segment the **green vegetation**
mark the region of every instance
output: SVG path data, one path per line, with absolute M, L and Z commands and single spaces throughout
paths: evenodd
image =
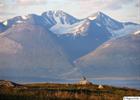
M 103 86 L 103 88 L 101 89 L 98 88 L 98 85 L 91 85 L 93 84 L 88 85 L 72 84 L 61 84 L 45 83 L 41 83 L 39 84 L 26 84 L 22 86 L 9 87 L 1 86 L 0 87 L 0 100 L 59 100 L 57 99 L 62 100 L 122 100 L 123 96 L 140 96 L 140 90 L 131 89 L 125 88 L 120 88 L 109 86 Z

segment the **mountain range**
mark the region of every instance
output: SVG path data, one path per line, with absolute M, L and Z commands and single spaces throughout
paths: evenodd
M 139 35 L 134 35 L 135 32 L 140 30 L 140 24 L 129 22 L 121 22 L 113 19 L 107 15 L 101 12 L 96 13 L 83 19 L 78 19 L 60 10 L 56 11 L 48 11 L 41 14 L 42 15 L 31 14 L 23 16 L 19 16 L 0 22 L 0 78 L 6 77 L 7 78 L 17 79 L 17 80 L 21 77 L 25 78 L 32 77 L 39 79 L 40 78 L 45 78 L 49 80 L 58 79 L 66 79 L 70 78 L 74 79 L 85 75 L 89 77 L 95 76 L 104 73 L 101 75 L 111 75 L 118 76 L 117 73 L 118 71 L 120 76 L 140 76 L 138 72 L 140 69 L 140 60 L 138 51 L 140 50 L 139 45 Z M 133 72 L 131 68 L 135 68 Z M 108 70 L 112 71 L 108 74 Z M 125 75 L 123 71 L 127 73 Z M 115 72 L 117 74 L 112 74 Z

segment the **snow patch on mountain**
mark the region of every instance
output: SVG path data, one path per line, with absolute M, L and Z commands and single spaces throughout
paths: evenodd
M 132 34 L 136 35 L 139 35 L 140 34 L 140 30 L 137 31 Z
M 107 27 L 107 29 L 108 29 L 111 34 L 112 32 L 112 37 L 115 38 L 123 36 L 129 34 L 133 33 L 139 30 L 140 30 L 140 25 L 132 25 L 134 24 L 127 25 L 123 24 L 123 26 L 124 28 L 117 30 L 113 30 Z
M 87 34 L 85 33 L 88 28 L 88 27 L 90 24 L 91 23 L 87 20 L 82 20 L 84 21 L 81 21 L 77 23 L 71 25 L 69 24 L 57 24 L 53 26 L 50 30 L 54 33 L 58 35 L 64 35 L 64 34 L 76 36 L 76 35 L 80 35 L 84 36 Z
M 100 27 L 101 27 L 101 24 L 99 23 L 95 23 Z
M 15 22 L 18 24 L 20 24 L 24 22 L 20 20 L 19 20 Z
M 98 17 L 96 16 L 89 16 L 88 19 L 90 20 L 94 20 Z
M 3 25 L 6 26 L 8 25 L 8 21 L 7 20 L 3 22 Z
M 102 13 L 100 12 L 96 12 L 98 13 L 95 13 L 89 16 L 88 19 L 92 21 L 92 20 L 96 20 L 99 16 L 102 16 Z
M 27 20 L 28 18 L 28 16 L 24 16 L 26 15 L 22 16 L 21 16 L 23 20 Z

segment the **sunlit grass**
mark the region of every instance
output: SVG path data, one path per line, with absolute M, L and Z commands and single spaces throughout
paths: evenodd
M 98 86 L 99 85 L 89 85 L 71 84 L 57 84 L 42 83 L 38 84 L 29 84 L 23 85 L 27 88 L 17 87 L 13 88 L 7 87 L 1 87 L 0 90 L 0 100 L 51 100 L 49 99 L 54 100 L 58 99 L 61 100 L 122 100 L 123 96 L 139 96 L 140 94 L 140 90 L 131 89 L 125 88 L 120 88 L 108 86 L 103 86 L 103 89 L 99 89 Z

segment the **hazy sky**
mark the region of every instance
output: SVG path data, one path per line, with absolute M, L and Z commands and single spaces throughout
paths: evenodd
M 25 15 L 31 13 L 40 14 L 45 11 L 50 10 L 62 10 L 78 18 L 83 18 L 88 16 L 98 11 L 101 11 L 118 20 L 123 21 L 130 21 L 140 23 L 140 0 L 0 0 L 0 19 L 1 21 L 18 15 Z

